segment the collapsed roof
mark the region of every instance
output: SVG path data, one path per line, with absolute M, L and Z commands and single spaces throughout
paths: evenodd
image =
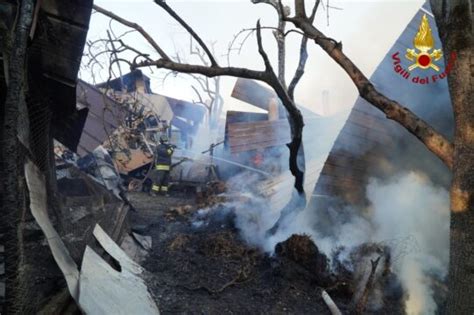
M 201 105 L 165 96 L 166 99 L 174 114 L 171 123 L 178 128 L 188 133 L 195 133 L 199 124 L 203 119 L 206 113 L 206 109 Z M 95 86 L 102 89 L 110 89 L 117 92 L 122 92 L 131 93 L 138 92 L 152 98 L 158 95 L 151 90 L 150 82 L 150 78 L 144 74 L 141 70 L 137 69 L 118 78 L 98 84 Z

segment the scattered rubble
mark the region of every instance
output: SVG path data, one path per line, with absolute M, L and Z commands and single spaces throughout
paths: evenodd
M 134 239 L 143 249 L 148 251 L 152 249 L 152 240 L 150 236 L 145 235 L 141 235 L 137 233 L 133 232 L 131 234 Z
M 355 313 L 354 297 L 359 287 L 365 284 L 357 285 L 355 271 L 358 267 L 350 268 L 349 261 L 335 260 L 336 255 L 330 259 L 319 250 L 315 242 L 307 235 L 293 235 L 276 246 L 274 256 L 270 256 L 241 239 L 230 212 L 226 214 L 219 212 L 219 203 L 214 204 L 213 210 L 206 213 L 206 223 L 198 227 L 194 227 L 195 214 L 203 209 L 198 208 L 196 195 L 183 195 L 167 198 L 160 196 L 151 196 L 141 193 L 134 193 L 129 196 L 133 203 L 137 205 L 138 212 L 131 214 L 132 225 L 145 226 L 143 233 L 151 236 L 153 240 L 152 248 L 142 265 L 154 276 L 148 284 L 156 298 L 163 313 L 180 313 L 198 310 L 207 314 L 226 313 L 250 313 L 339 314 L 334 312 L 336 305 L 341 314 Z M 402 296 L 384 294 L 386 299 L 375 312 L 371 301 L 374 293 L 369 294 L 364 314 L 374 314 L 384 312 L 391 314 L 403 314 Z M 371 255 L 384 253 L 383 247 L 366 245 L 354 250 L 348 257 L 351 264 L 361 261 L 370 262 Z M 396 280 L 384 261 L 380 259 L 372 290 L 379 290 L 379 284 L 388 283 L 393 284 Z M 177 209 L 187 209 L 179 214 Z M 174 216 L 170 216 L 170 208 Z M 334 305 L 326 297 L 329 296 Z
M 125 253 L 135 262 L 140 264 L 144 262 L 149 253 L 148 251 L 141 247 L 133 237 L 129 235 L 126 235 L 123 240 L 120 246 Z

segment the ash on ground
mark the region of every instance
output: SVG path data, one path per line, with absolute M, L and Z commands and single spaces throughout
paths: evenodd
M 142 264 L 153 276 L 148 282 L 150 290 L 157 300 L 161 313 L 167 314 L 331 314 L 321 296 L 323 289 L 330 295 L 343 314 L 356 313 L 362 309 L 364 314 L 378 313 L 403 314 L 403 296 L 376 292 L 362 293 L 362 302 L 353 299 L 361 290 L 353 280 L 358 276 L 344 263 L 335 268 L 317 246 L 317 242 L 306 235 L 293 235 L 287 240 L 277 244 L 274 255 L 270 255 L 250 245 L 240 238 L 233 213 L 224 207 L 219 208 L 220 198 L 211 197 L 212 201 L 204 205 L 195 195 L 174 195 L 170 197 L 150 196 L 143 193 L 131 193 L 129 197 L 137 212 L 131 214 L 132 228 L 152 237 L 152 249 Z M 386 283 L 397 283 L 386 262 L 379 265 L 380 271 L 371 283 L 371 287 L 378 288 Z M 374 306 L 371 300 L 380 297 L 384 302 Z

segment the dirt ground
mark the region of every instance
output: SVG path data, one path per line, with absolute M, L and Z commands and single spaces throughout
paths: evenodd
M 328 267 L 324 259 L 312 253 L 306 258 L 281 244 L 275 257 L 271 257 L 248 245 L 240 239 L 231 214 L 214 219 L 204 228 L 196 228 L 192 223 L 192 218 L 197 208 L 194 196 L 186 195 L 174 195 L 170 197 L 150 196 L 144 193 L 130 193 L 129 198 L 138 211 L 131 213 L 132 228 L 152 237 L 153 248 L 142 265 L 153 275 L 148 285 L 156 298 L 162 314 L 331 314 L 321 297 L 321 289 L 325 288 L 345 315 L 350 312 L 351 293 L 327 271 Z M 317 251 L 317 247 L 311 242 L 309 251 Z M 292 239 L 298 243 L 299 239 Z

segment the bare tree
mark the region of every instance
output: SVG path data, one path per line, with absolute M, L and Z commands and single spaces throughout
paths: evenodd
M 474 180 L 474 134 L 472 125 L 474 120 L 474 109 L 472 105 L 473 93 L 473 53 L 474 49 L 473 20 L 473 4 L 471 0 L 466 0 L 449 2 L 442 0 L 431 0 L 438 25 L 445 54 L 449 56 L 454 51 L 457 56 L 457 66 L 448 74 L 448 79 L 455 120 L 455 133 L 454 144 L 449 141 L 428 124 L 406 108 L 379 92 L 360 70 L 342 50 L 342 44 L 328 37 L 316 28 L 306 13 L 304 0 L 295 0 L 295 16 L 284 18 L 293 24 L 320 47 L 345 70 L 358 90 L 361 97 L 383 112 L 388 119 L 394 120 L 420 140 L 426 147 L 444 162 L 447 167 L 453 171 L 453 180 L 450 193 L 451 203 L 451 218 L 448 314 L 470 314 L 474 312 L 474 274 L 472 270 L 474 255 Z
M 199 88 L 192 84 L 192 87 L 199 99 L 199 102 L 207 108 L 209 115 L 209 127 L 214 130 L 218 124 L 219 117 L 222 111 L 224 99 L 220 93 L 221 80 L 220 76 L 212 78 L 205 76 L 198 76 L 190 74 L 198 84 Z M 190 45 L 190 54 L 197 56 L 204 65 L 209 66 L 209 64 L 206 58 L 206 53 L 198 45 L 194 45 L 193 41 L 191 36 Z M 211 46 L 211 50 L 215 55 L 214 48 L 214 42 Z M 206 99 L 201 96 L 201 93 L 205 95 Z
M 199 74 L 189 73 L 184 76 L 192 78 L 191 88 L 195 94 L 197 98 L 193 100 L 194 103 L 203 105 L 208 110 L 208 123 L 211 130 L 217 128 L 220 115 L 222 111 L 224 103 L 224 99 L 221 94 L 221 76 L 209 77 Z M 209 66 L 205 51 L 201 49 L 199 45 L 196 45 L 191 36 L 190 38 L 189 49 L 189 56 L 195 56 L 200 61 L 202 65 Z M 180 73 L 174 71 L 169 71 L 163 78 L 163 85 L 170 75 L 178 76 Z M 175 58 L 179 62 L 187 62 L 177 52 Z M 211 51 L 215 54 L 214 43 L 211 43 Z
M 327 36 L 314 26 L 314 15 L 320 1 L 316 1 L 311 15 L 307 15 L 304 0 L 294 0 L 295 13 L 292 17 L 280 1 L 266 0 L 251 0 L 255 3 L 266 3 L 274 7 L 279 17 L 279 24 L 275 30 L 277 39 L 279 60 L 278 75 L 274 72 L 268 57 L 263 48 L 260 23 L 256 23 L 258 49 L 265 65 L 265 71 L 256 71 L 244 68 L 224 67 L 219 66 L 212 54 L 200 38 L 185 21 L 162 0 L 155 0 L 155 3 L 163 9 L 182 25 L 201 46 L 210 62 L 210 66 L 205 66 L 179 63 L 171 59 L 152 41 L 150 42 L 160 57 L 155 60 L 141 60 L 133 63 L 132 67 L 144 67 L 153 66 L 183 73 L 197 73 L 211 77 L 226 75 L 253 79 L 265 82 L 271 86 L 280 98 L 287 111 L 291 129 L 292 141 L 289 145 L 290 151 L 290 169 L 295 177 L 295 188 L 302 194 L 303 173 L 296 164 L 297 153 L 300 147 L 303 125 L 303 117 L 295 105 L 293 90 L 304 70 L 307 40 L 311 40 L 328 54 L 348 75 L 363 98 L 416 137 L 453 172 L 453 181 L 451 189 L 451 236 L 450 291 L 448 303 L 449 314 L 465 314 L 474 312 L 474 273 L 472 269 L 474 253 L 474 215 L 473 198 L 474 140 L 472 122 L 474 118 L 474 109 L 471 103 L 473 98 L 472 85 L 473 35 L 472 0 L 462 0 L 451 3 L 441 0 L 431 0 L 439 27 L 444 48 L 447 55 L 455 51 L 458 56 L 458 65 L 449 75 L 449 83 L 455 119 L 455 138 L 453 144 L 430 125 L 401 104 L 388 98 L 374 87 L 370 81 L 343 51 L 341 43 Z M 285 22 L 290 22 L 303 34 L 299 65 L 294 77 L 287 90 L 284 77 L 285 69 L 281 62 L 285 55 L 283 34 L 286 27 Z M 138 30 L 150 41 L 150 36 L 139 26 L 96 6 L 96 10 L 122 23 Z
M 295 188 L 300 194 L 304 196 L 303 183 L 303 171 L 298 168 L 297 157 L 302 140 L 303 118 L 292 97 L 290 97 L 288 89 L 282 84 L 274 70 L 266 52 L 263 47 L 260 22 L 258 22 L 256 27 L 258 50 L 265 66 L 265 70 L 259 71 L 228 66 L 224 67 L 219 65 L 211 51 L 201 38 L 194 31 L 166 2 L 158 0 L 154 2 L 163 9 L 179 23 L 183 28 L 187 30 L 192 37 L 199 45 L 204 52 L 209 63 L 209 65 L 188 64 L 173 60 L 165 54 L 161 48 L 156 48 L 156 44 L 151 37 L 142 27 L 119 16 L 96 5 L 94 7 L 97 11 L 125 25 L 135 29 L 140 32 L 147 41 L 156 49 L 155 53 L 159 54 L 159 59 L 153 60 L 136 58 L 131 64 L 132 68 L 148 67 L 152 66 L 182 73 L 195 73 L 211 77 L 222 76 L 224 75 L 252 79 L 264 82 L 271 86 L 279 97 L 287 111 L 291 132 L 292 142 L 288 145 L 290 152 L 290 170 L 295 177 Z
M 453 162 L 453 177 L 450 195 L 451 201 L 450 254 L 448 308 L 448 314 L 474 314 L 474 273 L 473 269 L 474 251 L 474 130 L 474 107 L 472 103 L 474 96 L 474 43 L 473 16 L 474 4 L 472 0 L 455 1 L 431 0 L 431 4 L 437 23 L 445 55 L 456 53 L 457 59 L 456 67 L 448 74 L 448 80 L 455 121 L 454 149 L 452 158 Z

